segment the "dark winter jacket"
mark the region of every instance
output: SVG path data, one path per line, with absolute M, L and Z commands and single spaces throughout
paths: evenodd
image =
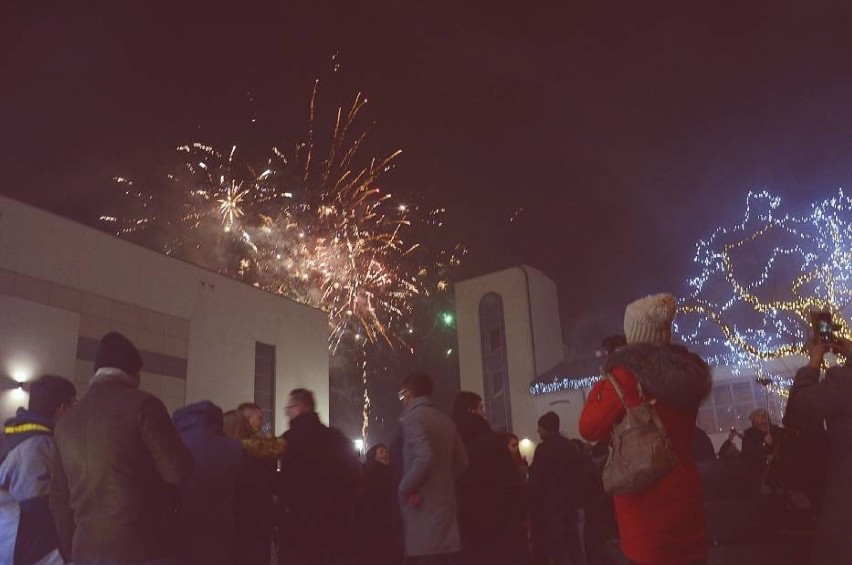
M 5 489 L 20 506 L 20 518 L 15 543 L 13 564 L 18 565 L 28 565 L 36 562 L 58 547 L 58 539 L 48 500 L 52 464 L 53 442 L 53 420 L 19 407 L 15 417 L 6 421 L 0 449 L 0 488 Z M 0 555 L 0 561 L 6 562 L 11 556 Z
M 750 427 L 744 431 L 742 439 L 742 455 L 747 456 L 770 456 L 776 453 L 776 451 L 782 440 L 783 428 L 771 424 L 770 429 L 770 433 L 773 439 L 772 443 L 768 445 L 764 443 L 765 433 L 755 427 Z
M 453 416 L 468 455 L 468 468 L 457 480 L 457 493 L 459 526 L 464 552 L 470 554 L 469 560 L 474 563 L 486 563 L 500 561 L 520 561 L 519 557 L 510 553 L 517 550 L 519 537 L 523 535 L 525 515 L 522 483 L 504 437 L 492 431 L 487 421 L 478 415 L 467 412 Z
M 243 450 L 239 441 L 223 437 L 223 413 L 219 407 L 208 401 L 202 401 L 177 410 L 174 414 L 173 421 L 184 444 L 195 459 L 192 476 L 180 483 L 178 563 L 189 565 L 203 563 L 212 565 L 233 563 L 234 525 L 234 499 L 237 476 L 243 464 Z
M 273 503 L 277 459 L 282 455 L 284 443 L 280 438 L 267 438 L 256 436 L 241 441 L 246 456 L 244 464 L 237 477 L 235 509 L 236 515 L 235 546 L 235 563 L 242 565 L 267 565 L 271 559 L 270 552 L 275 517 Z
M 349 521 L 353 508 L 360 470 L 357 454 L 351 442 L 336 429 L 327 427 L 320 422 L 317 413 L 304 413 L 291 421 L 289 430 L 282 435 L 287 447 L 282 457 L 279 490 L 281 514 L 279 536 L 282 546 L 298 548 L 298 551 L 327 549 L 330 540 L 334 540 L 339 549 L 347 549 Z
M 829 445 L 824 502 L 815 541 L 812 564 L 852 563 L 852 536 L 848 535 L 852 527 L 852 479 L 852 389 L 852 367 L 833 367 L 828 370 L 823 381 L 819 383 L 819 370 L 806 367 L 798 371 L 789 395 L 787 411 L 800 426 L 803 420 L 825 419 L 828 427 Z M 812 465 L 813 473 L 817 478 L 816 469 L 819 465 Z
M 532 495 L 532 513 L 534 523 L 556 518 L 576 523 L 585 469 L 584 460 L 569 439 L 557 433 L 545 436 L 542 441 L 536 448 L 530 470 L 530 488 Z
M 359 552 L 359 564 L 389 565 L 393 563 L 400 563 L 402 559 L 400 550 L 394 536 L 393 512 L 394 500 L 390 466 L 375 460 L 375 450 L 371 449 L 366 456 L 366 460 L 362 466 L 361 483 L 357 517 L 357 524 Z
M 602 369 L 617 380 L 624 393 L 626 403 L 632 407 L 640 402 L 638 381 L 647 400 L 656 400 L 656 410 L 667 431 L 679 461 L 672 471 L 646 490 L 635 494 L 614 496 L 616 512 L 623 552 L 630 559 L 637 562 L 665 565 L 705 560 L 707 556 L 708 542 L 703 506 L 703 489 L 698 470 L 693 459 L 691 445 L 699 405 L 709 391 L 712 382 L 709 368 L 700 358 L 681 346 L 660 344 L 635 344 L 624 347 L 608 357 Z M 625 415 L 625 409 L 609 379 L 603 379 L 593 386 L 579 421 L 580 433 L 587 439 L 593 441 L 607 437 L 615 423 Z
M 57 526 L 63 555 L 75 562 L 98 561 L 134 562 L 158 559 L 174 555 L 174 535 L 177 530 L 176 486 L 191 475 L 193 458 L 181 441 L 162 402 L 155 397 L 138 389 L 138 382 L 118 370 L 105 373 L 101 368 L 81 401 L 65 413 L 56 428 L 50 504 Z
M 691 446 L 693 457 L 695 462 L 699 462 L 716 459 L 716 453 L 711 440 L 707 434 L 700 428 L 696 426 L 692 438 Z

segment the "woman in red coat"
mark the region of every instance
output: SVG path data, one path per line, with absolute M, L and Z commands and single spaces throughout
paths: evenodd
M 638 381 L 647 400 L 655 400 L 656 410 L 668 433 L 679 462 L 671 472 L 643 492 L 627 495 L 615 495 L 614 499 L 622 550 L 631 563 L 645 565 L 683 565 L 703 562 L 707 559 L 708 542 L 703 505 L 703 491 L 698 471 L 692 458 L 691 445 L 699 405 L 711 387 L 711 373 L 703 360 L 683 347 L 670 344 L 671 326 L 676 306 L 674 296 L 663 294 L 643 298 L 629 305 L 625 314 L 625 331 L 628 345 L 611 354 L 602 368 L 603 374 L 609 373 L 617 380 L 625 396 L 625 401 L 630 407 L 640 402 Z M 614 388 L 606 378 L 594 385 L 583 410 L 579 424 L 580 433 L 590 442 L 607 438 L 613 427 L 625 414 L 625 409 Z

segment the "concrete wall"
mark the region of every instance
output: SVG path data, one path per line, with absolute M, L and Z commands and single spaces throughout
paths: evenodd
M 536 440 L 537 420 L 540 415 L 536 404 L 529 392 L 530 383 L 535 379 L 537 371 L 546 371 L 562 360 L 563 350 L 555 285 L 538 270 L 519 266 L 460 282 L 455 285 L 461 389 L 483 394 L 483 378 L 479 321 L 479 304 L 482 297 L 491 292 L 499 294 L 503 301 L 513 430 L 518 436 Z
M 142 388 L 159 396 L 170 410 L 196 400 L 209 399 L 226 408 L 253 398 L 255 340 L 276 346 L 276 432 L 286 429 L 282 412 L 288 390 L 302 385 L 315 391 L 322 418 L 328 419 L 328 380 L 327 321 L 324 313 L 130 243 L 79 224 L 0 196 L 0 300 L 0 344 L 0 367 L 9 377 L 22 355 L 34 359 L 28 380 L 48 370 L 73 379 L 83 393 L 92 371 L 96 341 L 109 330 L 119 331 L 135 342 L 143 354 Z M 9 397 L 20 393 L 0 393 L 0 416 L 9 415 Z
M 539 375 L 553 368 L 565 360 L 564 351 L 565 347 L 562 336 L 561 323 L 557 290 L 555 283 L 538 270 L 524 266 L 524 270 L 527 274 L 531 315 L 532 319 L 536 366 Z

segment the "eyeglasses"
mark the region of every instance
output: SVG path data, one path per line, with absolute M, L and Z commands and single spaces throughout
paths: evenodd
M 404 401 L 409 391 L 408 389 L 401 389 L 398 393 L 398 397 L 399 401 Z

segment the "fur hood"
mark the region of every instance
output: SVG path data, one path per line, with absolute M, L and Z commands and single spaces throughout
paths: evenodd
M 634 375 L 648 394 L 680 408 L 692 409 L 698 406 L 709 393 L 712 383 L 710 369 L 700 357 L 690 352 L 684 346 L 669 344 L 653 344 L 642 343 L 625 346 L 615 351 L 607 358 L 601 368 L 604 374 L 617 367 L 622 367 Z

